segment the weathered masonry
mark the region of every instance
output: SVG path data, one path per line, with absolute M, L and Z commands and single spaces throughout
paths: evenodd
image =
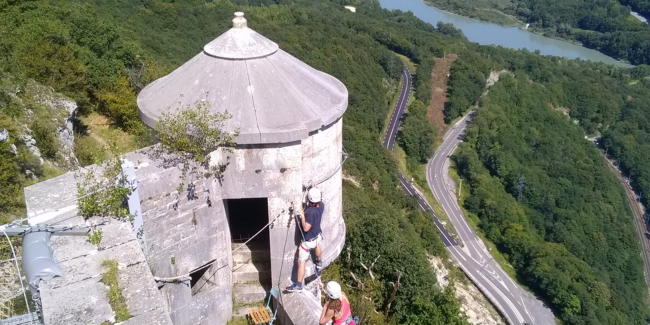
M 233 297 L 239 304 L 263 299 L 271 286 L 286 286 L 294 272 L 296 249 L 301 237 L 290 211 L 291 205 L 304 201 L 304 192 L 309 185 L 316 184 L 322 189 L 325 212 L 322 220 L 323 238 L 323 263 L 328 266 L 340 253 L 345 240 L 345 225 L 342 218 L 342 116 L 347 107 L 347 90 L 341 82 L 331 76 L 316 70 L 280 49 L 277 44 L 248 28 L 243 13 L 235 13 L 234 27 L 206 45 L 201 52 L 170 74 L 151 83 L 138 96 L 139 116 L 152 128 L 164 113 L 174 113 L 200 103 L 206 104 L 215 113 L 228 112 L 233 116 L 225 123 L 225 131 L 241 131 L 231 152 L 219 150 L 212 153 L 212 162 L 229 164 L 221 180 L 190 178 L 192 193 L 177 193 L 180 171 L 176 166 L 163 166 L 148 156 L 145 149 L 124 155 L 127 160 L 134 162 L 142 211 L 148 269 L 157 280 L 174 278 L 180 281 L 158 281 L 158 291 L 164 303 L 164 310 L 173 324 L 225 324 L 233 313 Z M 48 187 L 59 186 L 64 178 L 72 179 L 69 174 L 26 188 L 27 203 L 32 223 L 68 222 L 75 209 L 70 202 L 55 207 L 66 214 L 34 212 L 55 206 L 60 193 L 48 192 Z M 321 311 L 318 296 L 306 292 L 281 295 L 282 324 L 315 324 Z M 63 256 L 57 250 L 75 250 L 74 245 L 53 236 L 54 257 Z M 44 313 L 56 309 L 54 300 L 43 301 Z M 245 247 L 239 246 L 270 223 L 269 227 L 260 233 Z M 41 288 L 43 296 L 55 298 L 47 285 Z M 76 268 L 63 266 L 64 272 L 74 273 Z M 73 324 L 54 317 L 52 323 Z

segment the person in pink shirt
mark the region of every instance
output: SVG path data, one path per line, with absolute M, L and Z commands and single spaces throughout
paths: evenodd
M 329 281 L 325 287 L 325 293 L 328 299 L 324 306 L 319 322 L 320 325 L 325 325 L 331 320 L 333 325 L 356 325 L 355 320 L 359 319 L 352 316 L 351 310 L 348 297 L 342 292 L 341 287 L 336 281 Z

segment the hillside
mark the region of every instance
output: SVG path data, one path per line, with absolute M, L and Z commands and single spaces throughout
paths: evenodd
M 647 313 L 647 287 L 644 282 L 637 237 L 632 226 L 632 217 L 618 182 L 603 163 L 594 145 L 585 140 L 582 131 L 560 112 L 550 109 L 541 89 L 521 78 L 503 80 L 493 87 L 479 110 L 473 125 L 468 129 L 466 142 L 454 157 L 459 171 L 471 187 L 471 195 L 464 201 L 464 206 L 479 217 L 481 230 L 509 257 L 509 261 L 518 271 L 518 276 L 531 287 L 542 292 L 554 305 L 568 324 L 577 323 L 580 318 L 591 324 L 642 323 Z M 523 102 L 528 105 L 516 105 Z
M 383 11 L 376 1 L 265 1 L 188 1 L 82 0 L 74 1 L 19 1 L 0 4 L 0 70 L 3 80 L 19 80 L 48 87 L 77 103 L 81 119 L 77 120 L 75 151 L 82 165 L 94 161 L 93 149 L 101 146 L 81 131 L 94 114 L 102 114 L 111 124 L 111 128 L 142 138 L 144 128 L 138 117 L 135 96 L 146 84 L 176 68 L 201 50 L 203 45 L 229 28 L 233 11 L 244 10 L 252 28 L 278 43 L 281 48 L 314 67 L 340 79 L 349 90 L 349 107 L 344 117 L 344 145 L 351 155 L 343 169 L 359 183 L 344 182 L 344 217 L 348 226 L 347 247 L 351 255 L 342 254 L 337 264 L 327 270 L 326 277 L 356 286 L 349 270 L 366 282 L 365 290 L 350 290 L 354 309 L 365 315 L 367 324 L 467 324 L 451 285 L 442 290 L 426 254 L 448 258 L 435 226 L 418 209 L 417 200 L 404 196 L 398 186 L 395 160 L 378 142 L 401 69 L 394 51 L 418 64 L 414 102 L 400 142 L 409 146 L 409 168 L 416 168 L 430 157 L 437 127 L 424 120 L 431 97 L 431 72 L 436 60 L 446 52 L 460 55 L 450 69 L 449 96 L 445 119 L 451 121 L 477 102 L 491 70 L 509 69 L 518 77 L 498 86 L 483 104 L 476 124 L 486 126 L 472 130 L 467 144 L 457 158 L 461 175 L 472 180 L 472 196 L 465 201 L 467 209 L 481 217 L 480 227 L 516 268 L 520 278 L 553 306 L 566 324 L 641 324 L 648 315 L 647 292 L 640 269 L 639 249 L 621 189 L 600 161 L 594 158 L 595 148 L 584 140 L 580 127 L 589 134 L 601 132 L 611 139 L 609 153 L 629 157 L 625 166 L 641 169 L 648 160 L 635 157 L 631 141 L 645 146 L 644 126 L 632 124 L 645 112 L 649 85 L 642 69 L 632 71 L 599 64 L 544 57 L 535 54 L 470 44 L 454 27 L 443 24 L 433 27 L 407 13 Z M 1 211 L 8 218 L 20 217 L 21 205 L 16 196 L 26 182 L 22 164 L 33 161 L 32 155 L 23 161 L 11 151 L 10 142 L 0 142 L 4 163 L 0 184 L 19 184 L 0 194 L 2 200 L 13 200 L 12 210 Z M 23 107 L 14 115 L 5 95 L 0 116 L 12 140 L 17 138 L 20 119 L 31 108 Z M 404 268 L 404 276 L 387 318 L 383 316 L 399 270 Z M 374 267 L 374 282 L 358 260 L 382 255 Z M 552 108 L 566 107 L 578 126 Z M 526 186 L 522 193 L 512 191 L 523 174 Z M 492 199 L 512 209 L 487 209 Z M 357 6 L 356 14 L 343 9 L 344 3 Z M 625 125 L 620 112 L 633 112 Z M 620 109 L 637 98 L 639 102 L 628 110 Z M 649 183 L 638 173 L 638 186 Z M 18 141 L 15 146 L 24 152 L 26 143 Z M 45 139 L 36 143 L 36 147 L 48 144 Z M 553 169 L 560 160 L 563 168 Z
M 0 116 L 0 223 L 5 223 L 24 212 L 24 198 L 22 188 L 35 182 L 59 175 L 60 171 L 75 166 L 73 124 L 77 107 L 76 103 L 60 93 L 56 93 L 52 88 L 31 80 L 6 74 L 0 76 L 0 104 L 2 108 Z
M 602 132 L 606 139 L 636 139 L 613 132 L 624 129 L 637 134 L 643 133 L 643 120 L 637 115 L 634 124 L 629 124 L 628 112 L 648 111 L 650 107 L 640 103 L 647 93 L 650 85 L 641 68 L 629 70 L 593 63 L 579 63 L 492 48 L 482 47 L 483 56 L 472 53 L 461 54 L 451 72 L 449 109 L 445 112 L 449 121 L 467 111 L 468 103 L 477 102 L 484 86 L 482 82 L 471 81 L 483 78 L 485 71 L 507 69 L 516 76 L 503 78 L 480 101 L 474 124 L 468 128 L 466 140 L 453 158 L 459 174 L 467 183 L 469 192 L 462 203 L 472 218 L 476 218 L 481 232 L 499 248 L 516 270 L 520 281 L 545 297 L 567 324 L 643 324 L 648 314 L 648 292 L 639 251 L 639 238 L 634 232 L 632 216 L 622 188 L 601 158 L 593 141 L 585 140 L 585 135 L 598 136 Z M 618 154 L 627 148 L 621 143 L 607 142 L 610 154 L 614 149 Z
M 0 15 L 2 33 L 2 70 L 51 86 L 77 102 L 82 123 L 98 112 L 109 118 L 113 126 L 137 135 L 143 130 L 136 113 L 135 94 L 150 81 L 170 71 L 200 51 L 204 44 L 227 29 L 233 12 L 244 10 L 251 27 L 278 43 L 283 49 L 316 68 L 331 74 L 344 82 L 350 93 L 348 109 L 344 118 L 344 144 L 350 155 L 344 171 L 359 181 L 359 187 L 346 183 L 343 189 L 350 256 L 343 254 L 338 265 L 330 268 L 328 278 L 355 285 L 346 266 L 366 283 L 366 291 L 349 290 L 355 310 L 364 311 L 364 320 L 373 324 L 467 324 L 451 286 L 442 289 L 430 264 L 428 253 L 445 259 L 446 253 L 433 225 L 417 210 L 417 203 L 402 194 L 398 187 L 395 162 L 376 140 L 387 114 L 388 88 L 399 78 L 401 67 L 391 50 L 408 56 L 420 65 L 426 77 L 417 81 L 420 88 L 418 97 L 424 100 L 430 96 L 430 68 L 426 69 L 426 62 L 433 62 L 433 56 L 442 54 L 445 49 L 464 48 L 465 40 L 445 34 L 409 15 L 385 12 L 375 3 L 359 3 L 356 16 L 337 3 L 325 1 L 266 6 L 243 6 L 228 1 L 196 2 L 131 1 L 125 0 L 108 4 L 102 1 L 70 2 L 20 1 L 3 5 Z M 392 290 L 391 281 L 396 281 L 397 268 L 403 270 L 400 289 L 385 318 L 383 313 Z M 366 258 L 382 255 L 373 268 L 374 282 L 358 262 L 362 255 Z

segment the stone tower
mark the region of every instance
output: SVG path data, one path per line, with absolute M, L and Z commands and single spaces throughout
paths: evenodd
M 345 241 L 345 225 L 342 218 L 342 116 L 347 107 L 347 89 L 339 80 L 307 65 L 279 48 L 277 44 L 247 27 L 247 22 L 242 13 L 236 13 L 232 28 L 206 45 L 201 52 L 170 74 L 155 81 L 142 90 L 137 99 L 141 119 L 152 128 L 165 112 L 178 112 L 199 102 L 207 103 L 213 113 L 229 112 L 232 116 L 225 124 L 225 131 L 241 131 L 232 152 L 214 151 L 212 161 L 229 163 L 222 181 L 194 179 L 198 199 L 170 202 L 169 193 L 174 191 L 176 170 L 170 168 L 139 179 L 145 233 L 149 250 L 148 261 L 154 276 L 171 278 L 190 274 L 191 282 L 165 283 L 160 289 L 174 324 L 225 324 L 232 314 L 232 296 L 244 282 L 258 279 L 264 289 L 286 285 L 294 270 L 295 255 L 300 235 L 289 209 L 292 204 L 304 201 L 304 192 L 309 185 L 316 184 L 322 189 L 325 208 L 321 226 L 323 230 L 323 263 L 328 266 L 339 254 Z M 320 301 L 306 294 L 293 296 L 283 301 L 286 323 L 302 324 L 310 319 L 309 313 L 319 314 Z M 230 253 L 274 219 L 269 228 L 255 237 L 255 248 L 243 248 L 250 252 L 248 262 Z M 294 312 L 288 304 L 302 304 L 304 311 Z M 250 270 L 254 278 L 247 277 L 237 270 Z M 143 173 L 153 165 L 138 170 Z

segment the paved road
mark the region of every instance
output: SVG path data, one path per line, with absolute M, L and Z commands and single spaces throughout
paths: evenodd
M 401 76 L 402 81 L 402 85 L 399 97 L 397 101 L 389 124 L 382 145 L 394 152 L 394 148 L 397 136 L 402 120 L 403 115 L 410 99 L 411 94 L 412 80 L 410 70 L 405 66 Z
M 627 180 L 621 173 L 617 167 L 613 165 L 611 161 L 602 153 L 600 154 L 607 163 L 609 168 L 615 173 L 621 182 L 624 188 L 631 208 L 634 215 L 635 228 L 638 234 L 642 248 L 642 256 L 644 263 L 644 271 L 647 285 L 650 285 L 650 244 L 648 238 L 645 237 L 646 229 L 646 224 L 643 217 L 644 213 L 641 204 L 637 201 L 637 197 Z
M 459 245 L 445 228 L 421 193 L 405 179 L 403 173 L 399 171 L 400 182 L 403 189 L 408 195 L 416 195 L 421 209 L 431 214 L 435 225 L 441 233 L 443 244 L 467 275 L 505 317 L 509 324 L 555 324 L 552 312 L 540 302 L 512 281 L 494 260 L 466 222 L 458 206 L 453 189 L 453 183 L 446 184 L 442 173 L 448 171 L 444 167 L 448 162 L 448 158 L 457 146 L 470 118 L 469 114 L 449 130 L 445 136 L 443 144 L 430 161 L 427 167 L 427 177 L 429 185 L 459 234 L 464 246 Z M 402 89 L 390 122 L 382 145 L 394 152 L 395 141 L 411 91 L 411 75 L 406 67 L 402 75 Z
M 464 271 L 505 317 L 509 324 L 555 324 L 552 312 L 537 299 L 514 282 L 494 260 L 467 222 L 458 204 L 453 181 L 449 177 L 449 158 L 462 140 L 466 127 L 471 121 L 473 113 L 469 113 L 455 124 L 444 136 L 443 143 L 428 163 L 426 171 L 428 184 L 434 195 L 456 230 L 463 246 L 455 245 L 448 248 L 453 257 L 458 261 Z

